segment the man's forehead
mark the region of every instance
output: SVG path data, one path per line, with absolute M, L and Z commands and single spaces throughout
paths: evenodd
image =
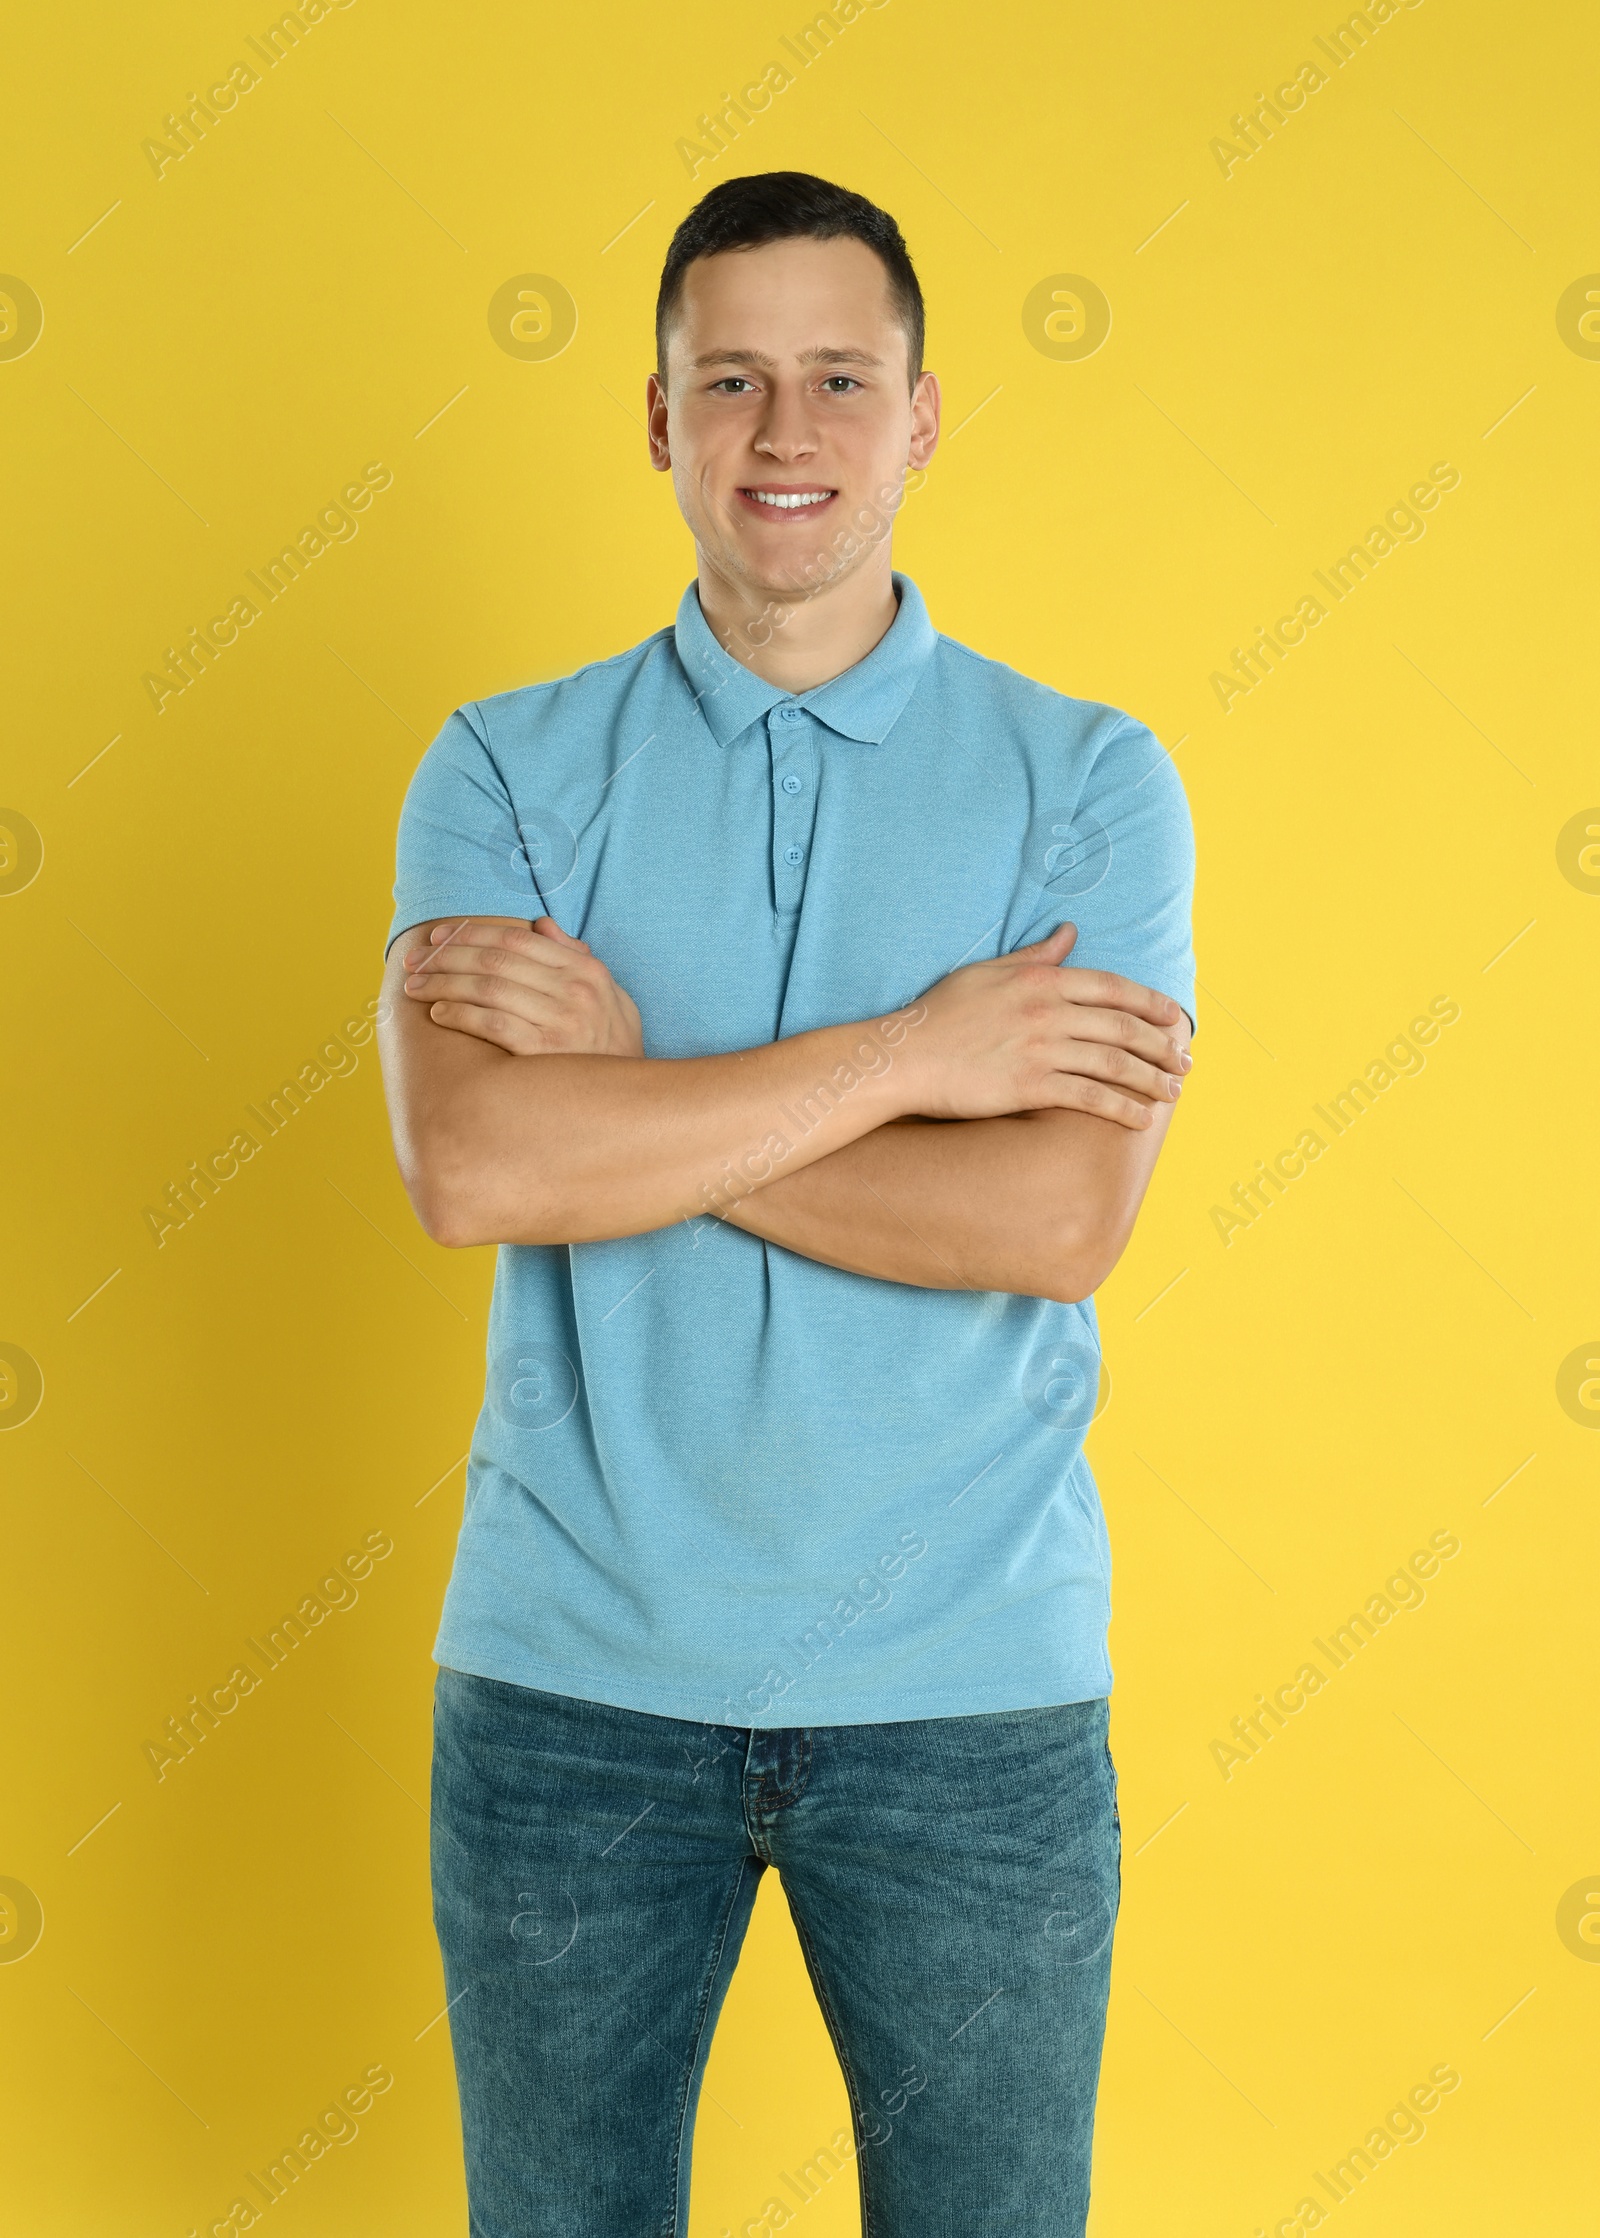
M 885 362 L 881 355 L 858 345 L 819 343 L 801 347 L 785 354 L 789 361 L 803 366 L 821 363 L 878 367 Z M 690 361 L 691 367 L 696 370 L 723 363 L 745 364 L 763 371 L 776 370 L 782 360 L 779 356 L 749 345 L 717 346 L 696 353 Z
M 790 314 L 809 305 L 813 326 L 855 329 L 893 317 L 892 291 L 886 266 L 868 246 L 853 239 L 816 240 L 799 236 L 694 258 L 684 269 L 676 306 L 680 319 L 721 327 L 723 340 L 743 340 L 728 331 L 734 324 L 743 325 L 758 304 L 757 318 L 767 316 L 767 306 L 780 307 Z

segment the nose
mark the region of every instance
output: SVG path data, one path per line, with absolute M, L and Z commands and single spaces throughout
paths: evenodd
M 814 454 L 818 447 L 818 435 L 814 418 L 804 394 L 778 386 L 773 391 L 768 408 L 754 440 L 756 450 L 780 464 L 792 465 Z

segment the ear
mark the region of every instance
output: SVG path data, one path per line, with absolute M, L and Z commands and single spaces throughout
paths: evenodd
M 647 376 L 647 433 L 652 467 L 658 471 L 670 471 L 671 461 L 668 440 L 668 406 L 664 379 L 659 373 L 653 372 Z
M 908 468 L 919 471 L 926 466 L 936 450 L 940 434 L 942 399 L 938 377 L 925 369 L 919 376 L 912 395 L 912 432 L 908 455 Z

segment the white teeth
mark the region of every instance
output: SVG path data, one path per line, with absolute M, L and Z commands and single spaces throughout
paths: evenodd
M 782 509 L 792 509 L 808 506 L 825 500 L 835 494 L 832 490 L 820 490 L 796 493 L 771 493 L 759 490 L 751 490 L 746 492 L 759 502 Z

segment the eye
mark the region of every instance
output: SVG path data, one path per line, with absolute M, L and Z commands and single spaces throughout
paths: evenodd
M 742 376 L 727 376 L 711 384 L 713 393 L 720 391 L 726 393 L 742 392 L 753 389 L 754 385 Z
M 844 394 L 863 385 L 853 377 L 842 375 L 833 375 L 825 378 L 821 386 L 826 393 Z

